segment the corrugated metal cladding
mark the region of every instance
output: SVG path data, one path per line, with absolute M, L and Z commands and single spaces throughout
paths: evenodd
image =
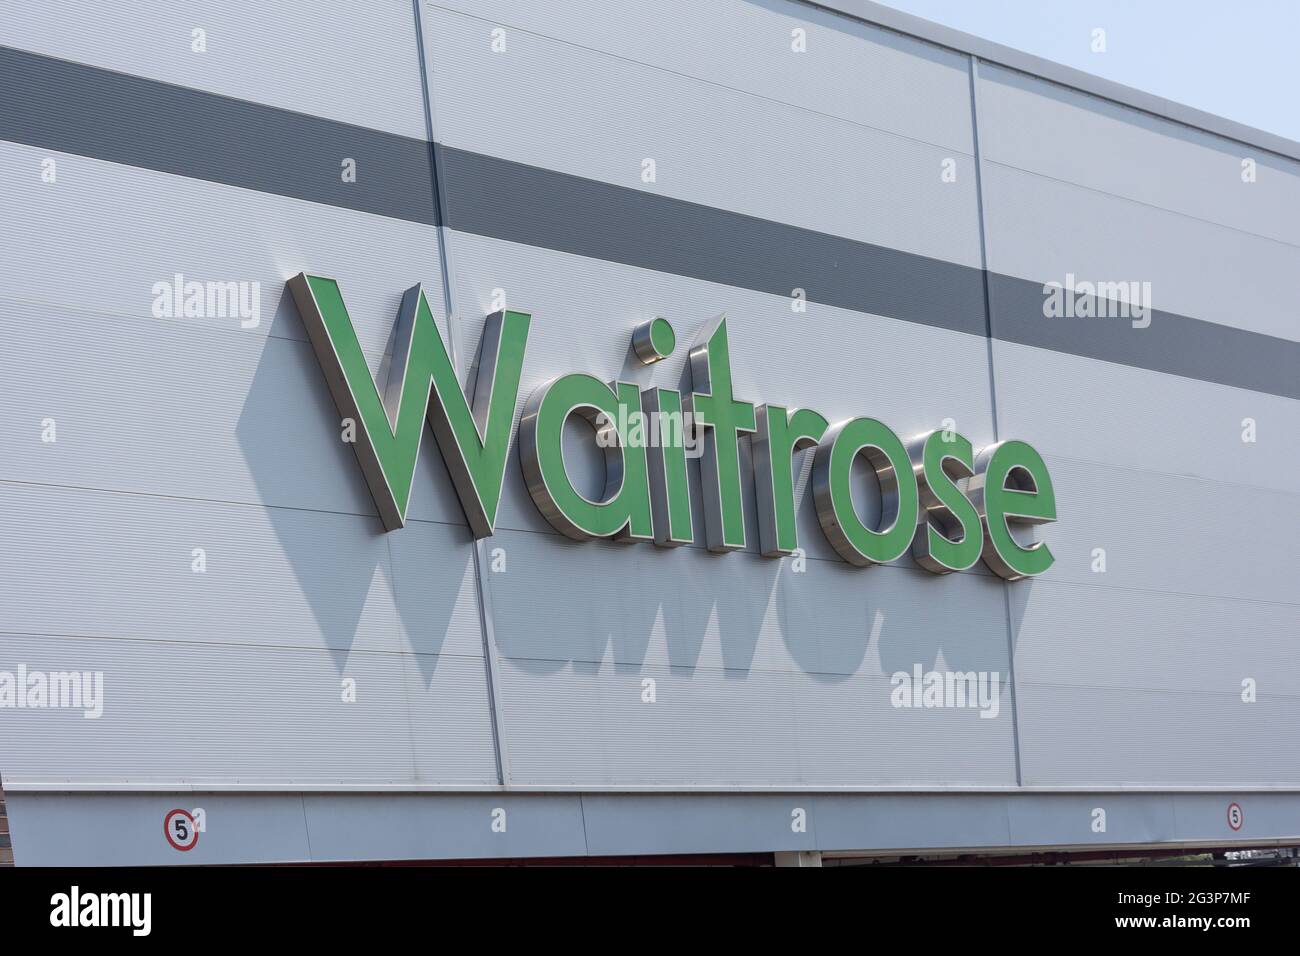
M 0 237 L 5 343 L 0 365 L 0 670 L 103 672 L 103 716 L 53 709 L 0 710 L 0 771 L 9 794 L 44 789 L 242 789 L 818 790 L 1060 788 L 1300 789 L 1298 604 L 1300 349 L 1293 280 L 1300 268 L 1300 162 L 810 5 L 785 0 L 578 4 L 563 1 L 135 2 L 130 16 L 92 0 L 54 4 L 5 3 L 0 23 Z M 1007 584 L 983 570 L 936 578 L 910 563 L 858 571 L 833 554 L 813 514 L 806 453 L 796 458 L 806 572 L 756 554 L 568 542 L 540 518 L 512 455 L 497 532 L 477 553 L 433 439 L 424 441 L 407 528 L 385 534 L 284 280 L 302 270 L 339 279 L 374 369 L 380 371 L 403 291 L 420 281 L 464 365 L 498 296 L 534 315 L 520 403 L 542 381 L 570 370 L 678 387 L 686 350 L 649 369 L 628 364 L 629 330 L 662 314 L 685 336 L 719 312 L 728 315 L 737 396 L 884 420 L 903 436 L 954 422 L 977 445 L 1023 437 L 1043 451 L 1056 482 L 1061 520 L 1041 530 L 1058 561 L 1041 579 Z M 913 667 L 997 673 L 1003 692 L 999 711 L 893 708 L 889 675 Z M 1042 285 L 1083 280 L 1150 282 L 1153 321 L 1044 319 Z M 155 318 L 155 285 L 176 279 L 260 284 L 260 317 Z M 807 289 L 807 312 L 791 312 L 793 288 Z

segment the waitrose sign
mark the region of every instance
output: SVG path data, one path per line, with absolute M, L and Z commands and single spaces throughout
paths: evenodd
M 746 402 L 734 396 L 726 319 L 707 324 L 689 350 L 692 392 L 603 381 L 581 371 L 560 376 L 538 387 L 528 399 L 518 427 L 519 458 L 530 496 L 550 525 L 571 538 L 643 541 L 666 547 L 694 543 L 686 448 L 680 428 L 657 431 L 676 440 L 645 441 L 647 419 L 681 422 L 684 414 L 703 432 L 700 472 L 707 548 L 718 553 L 746 548 L 740 436 L 751 436 L 761 553 L 772 558 L 792 554 L 798 546 L 791 458 L 794 451 L 814 447 L 813 497 L 820 524 L 835 551 L 855 566 L 892 562 L 910 551 L 918 565 L 937 574 L 968 569 L 981 559 L 999 576 L 1013 581 L 1044 572 L 1055 560 L 1046 543 L 1023 544 L 1012 535 L 1013 525 L 1053 522 L 1057 513 L 1051 477 L 1039 453 L 1025 441 L 1002 441 L 976 452 L 968 439 L 954 431 L 933 430 L 904 442 L 884 423 L 865 416 L 832 423 L 812 409 Z M 354 448 L 386 529 L 395 530 L 404 524 L 424 422 L 431 426 L 473 534 L 480 539 L 494 533 L 532 317 L 507 309 L 487 317 L 473 382 L 463 388 L 421 286 L 410 289 L 403 298 L 387 384 L 381 392 L 370 372 L 336 280 L 302 273 L 288 281 L 339 412 L 358 423 Z M 585 417 L 604 435 L 606 484 L 599 499 L 586 498 L 573 484 L 563 458 L 564 425 L 573 414 Z M 850 476 L 859 455 L 874 469 L 883 500 L 880 527 L 869 527 L 855 510 Z M 633 352 L 648 364 L 673 352 L 676 336 L 667 322 L 658 318 L 632 332 Z

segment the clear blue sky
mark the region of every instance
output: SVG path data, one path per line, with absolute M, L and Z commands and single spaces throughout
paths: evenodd
M 1236 121 L 1300 141 L 1300 0 L 879 0 L 888 6 Z M 1107 52 L 1098 54 L 1091 51 L 1092 30 L 1099 27 L 1106 31 Z

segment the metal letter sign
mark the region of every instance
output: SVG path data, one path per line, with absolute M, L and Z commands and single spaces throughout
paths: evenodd
M 760 551 L 771 558 L 790 555 L 798 548 L 791 455 L 813 447 L 813 496 L 818 520 L 832 547 L 848 562 L 863 567 L 894 561 L 909 551 L 919 566 L 937 575 L 970 569 L 979 559 L 1005 580 L 1041 575 L 1055 560 L 1044 542 L 1022 543 L 1012 533 L 1013 526 L 1055 521 L 1057 502 L 1043 457 L 1025 441 L 1001 441 L 975 454 L 970 441 L 954 431 L 930 431 L 904 443 L 886 424 L 869 417 L 831 423 L 811 409 L 755 404 L 734 398 L 726 317 L 705 324 L 690 350 L 691 393 L 604 380 L 576 372 L 553 378 L 532 392 L 519 423 L 520 462 L 529 494 L 546 520 L 565 536 L 651 542 L 664 547 L 694 543 L 685 449 L 691 423 L 703 431 L 700 467 L 705 545 L 718 553 L 747 547 L 740 438 L 751 434 Z M 531 318 L 526 312 L 500 311 L 487 318 L 470 387 L 463 389 L 422 287 L 409 289 L 400 308 L 390 369 L 382 394 L 369 369 L 336 280 L 302 274 L 288 282 L 339 412 L 357 424 L 356 454 L 386 530 L 402 528 L 426 419 L 433 432 L 472 532 L 478 539 L 492 535 L 501 495 Z M 598 500 L 590 500 L 573 487 L 563 456 L 564 425 L 571 415 L 587 418 L 604 450 L 605 484 Z M 658 317 L 632 330 L 631 350 L 646 365 L 672 354 L 677 340 L 670 323 Z M 880 527 L 868 527 L 854 504 L 851 474 L 859 456 L 873 469 L 882 495 Z

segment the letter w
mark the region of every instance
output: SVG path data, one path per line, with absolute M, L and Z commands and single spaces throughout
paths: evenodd
M 421 286 L 410 288 L 402 300 L 387 383 L 382 398 L 363 353 L 336 280 L 301 273 L 287 281 L 340 414 L 358 423 L 355 451 L 386 530 L 403 527 L 426 415 L 475 538 L 491 536 L 498 510 L 531 315 L 507 310 L 488 316 L 480 344 L 479 358 L 472 376 L 473 404 L 472 411 Z

